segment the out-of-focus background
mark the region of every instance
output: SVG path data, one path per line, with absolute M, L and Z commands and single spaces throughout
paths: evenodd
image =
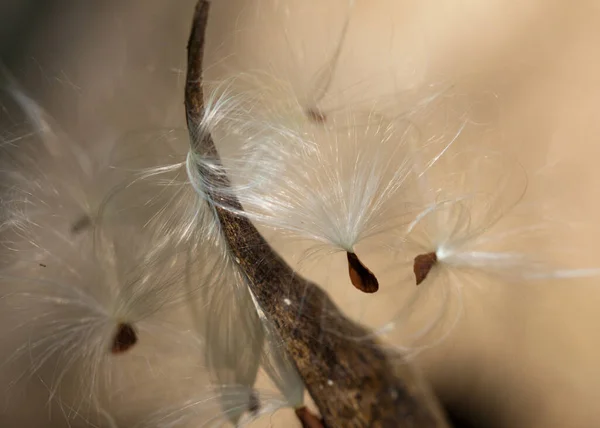
M 600 207 L 595 197 L 600 187 L 600 122 L 597 104 L 600 99 L 600 8 L 594 0 L 566 3 L 558 0 L 491 1 L 459 0 L 356 0 L 330 91 L 338 94 L 337 104 L 380 99 L 410 106 L 414 91 L 436 85 L 451 86 L 453 95 L 444 101 L 446 111 L 460 111 L 466 104 L 485 131 L 466 134 L 464 144 L 493 146 L 513 155 L 527 172 L 529 183 L 524 202 L 529 220 L 548 216 L 564 227 L 559 235 L 529 243 L 531 251 L 554 246 L 564 250 L 565 263 L 599 267 L 596 248 Z M 97 2 L 72 0 L 34 1 L 0 0 L 0 57 L 31 97 L 40 103 L 73 139 L 95 146 L 133 131 L 185 127 L 182 96 L 186 42 L 195 1 L 130 0 Z M 480 283 L 475 293 L 465 284 L 465 309 L 457 327 L 443 343 L 418 355 L 417 361 L 448 408 L 464 427 L 590 427 L 600 425 L 600 411 L 596 403 L 600 395 L 600 335 L 597 331 L 599 295 L 597 279 L 517 284 Z M 207 75 L 211 81 L 239 71 L 264 70 L 289 80 L 300 92 L 309 91 L 314 75 L 328 58 L 340 36 L 348 11 L 347 1 L 287 0 L 215 0 L 208 41 Z M 6 402 L 0 417 L 0 425 L 8 427 L 65 426 L 60 416 L 53 415 L 50 423 L 42 400 L 24 395 Z M 328 274 L 327 289 L 342 302 L 349 286 L 341 259 L 329 262 L 341 275 Z M 432 121 L 432 134 L 454 128 L 459 120 L 451 115 Z M 270 421 L 275 426 L 288 426 L 284 416 Z

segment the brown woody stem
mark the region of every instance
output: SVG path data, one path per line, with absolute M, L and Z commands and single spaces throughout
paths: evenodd
M 236 261 L 260 307 L 279 332 L 285 349 L 293 359 L 304 382 L 323 418 L 323 427 L 403 427 L 440 428 L 448 426 L 435 399 L 414 369 L 399 357 L 384 351 L 365 328 L 347 319 L 324 292 L 315 284 L 297 275 L 291 268 L 270 246 L 246 217 L 234 214 L 224 206 L 241 213 L 242 207 L 237 197 L 232 196 L 230 182 L 223 170 L 218 173 L 212 168 L 200 172 L 211 185 L 207 191 L 208 199 L 219 202 L 213 205 L 230 252 Z M 206 28 L 210 5 L 208 1 L 200 0 L 196 7 L 188 49 L 188 62 L 185 101 L 192 150 L 197 154 L 219 160 L 216 148 L 209 131 L 202 128 L 204 109 L 202 81 L 202 66 Z

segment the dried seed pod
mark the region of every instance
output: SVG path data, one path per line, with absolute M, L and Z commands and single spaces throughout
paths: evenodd
M 429 253 L 423 254 L 416 256 L 414 260 L 414 264 L 413 268 L 416 280 L 416 284 L 417 286 L 425 280 L 428 275 L 430 271 L 437 262 L 437 256 L 435 252 L 431 252 Z
M 378 291 L 379 286 L 378 281 L 374 274 L 363 264 L 355 253 L 347 252 L 348 265 L 350 278 L 353 285 L 358 289 L 366 293 L 373 293 Z

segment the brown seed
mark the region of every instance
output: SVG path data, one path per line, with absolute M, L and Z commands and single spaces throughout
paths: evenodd
M 137 343 L 138 339 L 137 334 L 133 326 L 127 323 L 120 323 L 117 327 L 117 331 L 114 337 L 111 349 L 112 354 L 120 354 L 125 352 Z
M 362 263 L 355 253 L 347 252 L 348 265 L 350 278 L 353 285 L 358 289 L 366 293 L 375 293 L 379 287 L 378 281 L 374 274 Z
M 414 264 L 413 268 L 416 280 L 416 284 L 417 286 L 425 280 L 428 275 L 430 271 L 437 262 L 437 256 L 435 252 L 431 252 L 429 253 L 416 256 L 414 260 Z
M 91 226 L 92 222 L 91 218 L 87 215 L 82 215 L 78 220 L 74 222 L 71 228 L 71 233 L 73 234 L 77 234 L 81 232 Z
M 248 410 L 252 415 L 256 415 L 259 412 L 260 408 L 260 401 L 256 391 L 252 391 L 249 397 L 248 406 Z
M 295 412 L 303 428 L 324 428 L 323 421 L 313 414 L 305 407 L 296 408 Z
M 322 112 L 316 109 L 310 108 L 306 111 L 306 113 L 309 119 L 316 123 L 324 123 L 326 120 L 326 115 Z

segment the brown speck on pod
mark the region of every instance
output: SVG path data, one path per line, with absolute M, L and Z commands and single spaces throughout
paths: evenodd
M 363 264 L 355 253 L 351 252 L 347 252 L 348 265 L 349 269 L 349 274 L 352 284 L 358 289 L 366 293 L 373 293 L 378 291 L 379 286 L 378 281 L 374 274 Z
M 306 114 L 310 120 L 316 123 L 324 123 L 327 119 L 325 114 L 317 109 L 316 109 L 311 108 L 307 109 Z
M 428 275 L 430 271 L 437 262 L 437 256 L 435 252 L 428 253 L 416 256 L 414 260 L 414 264 L 413 268 L 416 280 L 416 284 L 417 286 L 425 280 Z
M 324 428 L 323 421 L 315 415 L 310 412 L 306 407 L 300 407 L 295 410 L 296 415 L 298 418 L 303 428 Z
M 121 323 L 117 326 L 117 330 L 114 337 L 111 349 L 112 354 L 119 354 L 123 353 L 127 351 L 136 344 L 138 340 L 136 331 L 131 324 L 127 323 Z
M 248 406 L 248 411 L 253 415 L 257 415 L 260 409 L 260 400 L 256 392 L 257 391 L 252 391 L 249 397 Z
M 91 218 L 87 215 L 82 215 L 81 217 L 74 222 L 71 228 L 71 233 L 74 234 L 78 234 L 91 226 L 92 222 Z
M 39 266 L 44 268 L 48 266 L 47 265 L 43 263 L 39 263 Z

